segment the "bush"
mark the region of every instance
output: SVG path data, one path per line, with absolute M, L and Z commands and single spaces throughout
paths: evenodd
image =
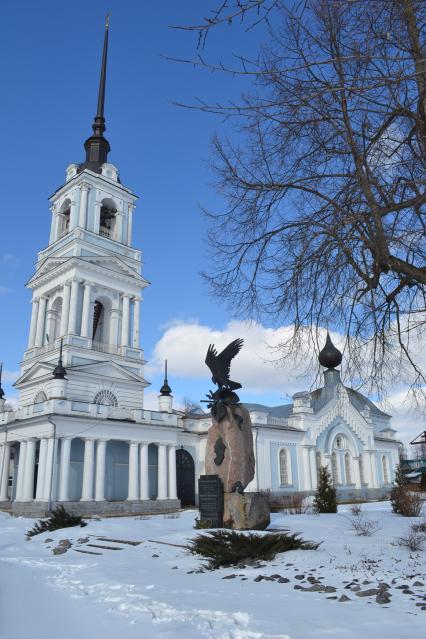
M 359 504 L 353 504 L 350 509 L 352 515 L 356 516 L 360 516 L 362 511 L 361 505 Z
M 30 538 L 41 533 L 49 531 L 51 532 L 58 529 L 77 526 L 83 527 L 87 525 L 87 522 L 83 521 L 82 517 L 78 515 L 74 515 L 66 511 L 64 507 L 61 505 L 52 511 L 47 519 L 42 519 L 37 522 L 32 529 L 29 530 L 26 534 L 27 538 Z
M 358 536 L 372 536 L 381 529 L 378 524 L 378 521 L 365 519 L 360 516 L 358 516 L 350 521 L 353 528 Z
M 296 549 L 309 550 L 317 550 L 319 543 L 308 542 L 303 540 L 298 533 L 269 533 L 263 534 L 247 533 L 232 531 L 219 530 L 200 535 L 193 539 L 187 548 L 193 554 L 200 555 L 208 559 L 207 568 L 212 570 L 224 566 L 239 564 L 249 560 L 272 560 L 276 554 Z
M 426 520 L 423 521 L 419 523 L 413 524 L 412 523 L 411 529 L 415 531 L 415 532 L 422 533 L 426 535 Z
M 422 550 L 425 539 L 424 534 L 415 531 L 413 525 L 405 537 L 400 537 L 398 540 L 398 545 L 406 547 L 411 551 L 418 551 Z
M 420 489 L 422 492 L 426 492 L 426 471 L 423 471 L 421 477 L 420 485 Z
M 391 496 L 391 503 L 393 512 L 406 517 L 417 517 L 421 514 L 422 506 L 422 499 L 419 493 L 411 491 L 409 485 L 403 486 L 396 486 L 392 489 Z
M 319 513 L 337 513 L 336 489 L 333 485 L 330 473 L 327 467 L 320 466 L 318 486 L 314 500 L 314 509 Z
M 281 511 L 286 514 L 305 514 L 309 510 L 309 506 L 307 503 L 307 493 L 300 492 L 289 495 L 283 495 L 281 498 Z

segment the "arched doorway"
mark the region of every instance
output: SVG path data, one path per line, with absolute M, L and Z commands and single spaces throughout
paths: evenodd
M 195 466 L 193 458 L 189 452 L 183 449 L 177 449 L 176 454 L 177 491 L 178 498 L 183 506 L 195 505 Z

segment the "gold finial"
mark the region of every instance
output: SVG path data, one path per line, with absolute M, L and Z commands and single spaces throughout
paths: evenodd
M 105 28 L 108 29 L 109 29 L 109 22 L 110 18 L 110 14 L 109 12 L 106 16 L 106 21 Z

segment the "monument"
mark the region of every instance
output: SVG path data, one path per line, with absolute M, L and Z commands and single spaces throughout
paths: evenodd
M 230 368 L 232 359 L 238 354 L 244 344 L 242 338 L 232 341 L 219 355 L 214 345 L 209 346 L 205 361 L 212 374 L 212 382 L 218 386 L 216 391 L 210 391 L 207 396 L 213 422 L 208 432 L 205 461 L 205 482 L 207 477 L 218 477 L 223 491 L 223 527 L 242 530 L 251 529 L 265 529 L 269 524 L 270 519 L 267 501 L 260 493 L 245 493 L 244 490 L 255 476 L 255 462 L 251 419 L 248 411 L 241 403 L 235 391 L 241 388 L 241 384 L 230 379 Z M 200 503 L 201 519 L 203 519 L 203 492 L 200 488 Z

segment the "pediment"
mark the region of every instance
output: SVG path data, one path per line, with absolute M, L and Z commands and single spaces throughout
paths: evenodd
M 37 381 L 43 378 L 47 375 L 51 376 L 55 365 L 51 363 L 43 361 L 44 362 L 38 362 L 36 363 L 28 369 L 15 381 L 14 386 L 19 386 L 27 382 Z
M 102 376 L 119 381 L 119 380 L 137 382 L 147 385 L 150 384 L 145 379 L 136 373 L 129 371 L 129 369 L 120 365 L 115 362 L 110 360 L 111 361 L 106 361 L 94 363 L 82 364 L 70 367 L 67 370 L 71 376 L 74 373 L 80 373 L 84 375 L 96 376 L 98 377 Z

